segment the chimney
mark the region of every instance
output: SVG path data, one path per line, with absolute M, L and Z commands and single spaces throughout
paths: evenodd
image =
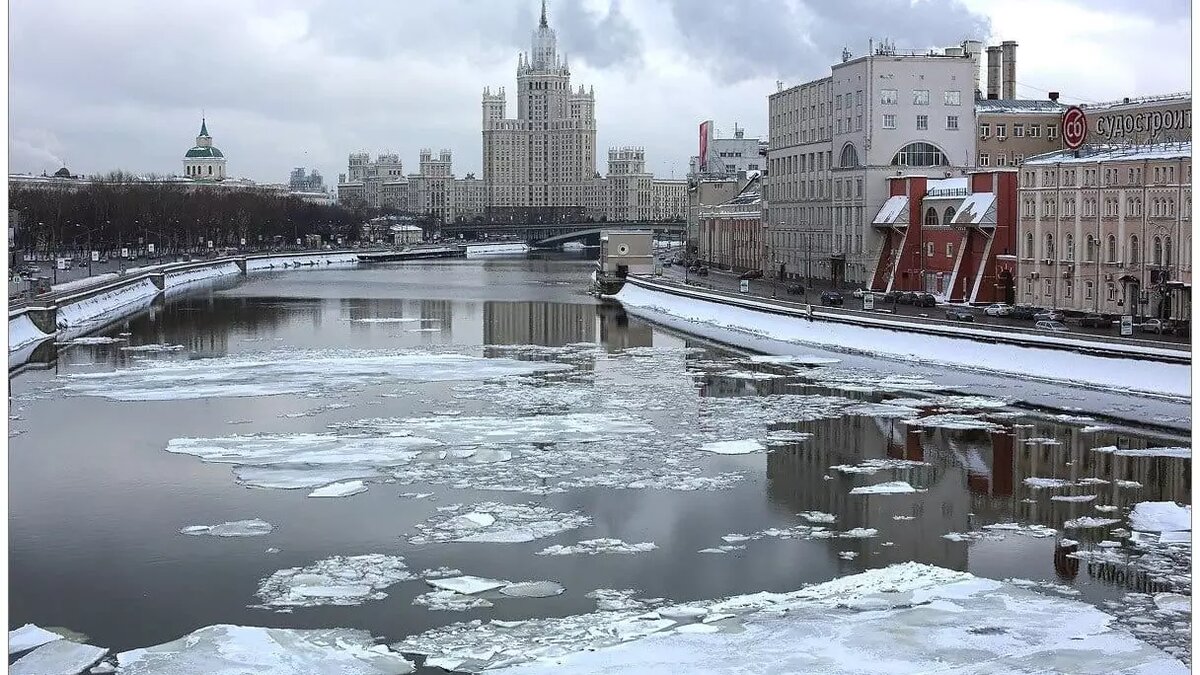
M 1051 91 L 1048 95 L 1049 101 L 1057 102 L 1059 98 L 1060 93 L 1056 91 Z
M 962 43 L 963 50 L 972 62 L 974 78 L 974 85 L 975 99 L 979 99 L 983 88 L 980 85 L 980 59 L 982 47 L 982 42 L 977 40 L 967 40 Z
M 1002 96 L 1005 99 L 1016 99 L 1016 94 L 1015 90 L 1016 84 L 1016 54 L 1017 42 L 1009 40 L 1001 43 L 1001 47 L 1003 59 Z
M 987 98 L 991 100 L 998 99 L 1000 94 L 1001 60 L 1001 48 L 998 46 L 989 46 L 986 48 L 987 56 Z

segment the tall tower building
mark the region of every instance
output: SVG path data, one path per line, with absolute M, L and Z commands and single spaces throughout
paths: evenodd
M 585 186 L 596 176 L 596 133 L 594 91 L 572 90 L 568 60 L 557 53 L 557 35 L 549 25 L 544 0 L 539 24 L 532 34 L 530 52 L 517 55 L 517 115 L 515 119 L 506 118 L 506 96 L 503 87 L 495 94 L 486 88 L 482 97 L 483 136 L 483 174 L 488 204 L 492 206 L 533 207 L 583 206 Z

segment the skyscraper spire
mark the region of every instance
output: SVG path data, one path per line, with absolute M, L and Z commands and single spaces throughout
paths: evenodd
M 548 27 L 548 24 L 546 10 L 546 0 L 542 0 L 541 8 L 540 27 Z

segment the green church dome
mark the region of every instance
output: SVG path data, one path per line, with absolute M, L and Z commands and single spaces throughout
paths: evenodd
M 214 147 L 205 147 L 197 146 L 188 150 L 184 158 L 223 158 L 223 155 L 220 150 Z

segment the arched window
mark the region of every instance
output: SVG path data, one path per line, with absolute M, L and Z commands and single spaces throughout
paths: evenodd
M 1153 255 L 1152 259 L 1155 266 L 1161 266 L 1163 263 L 1163 252 L 1162 239 L 1156 235 L 1153 240 Z
M 947 225 L 952 224 L 955 213 L 955 209 L 952 207 L 947 207 L 946 211 L 944 212 L 943 223 Z
M 1095 252 L 1096 242 L 1094 237 L 1089 234 L 1086 239 L 1085 252 L 1085 260 L 1088 262 L 1095 262 Z
M 1067 261 L 1074 261 L 1075 257 L 1074 244 L 1074 239 L 1072 234 L 1069 233 L 1065 235 L 1065 256 Z
M 1129 254 L 1127 263 L 1131 265 L 1138 265 L 1141 261 L 1140 254 L 1139 239 L 1137 235 L 1131 235 L 1129 243 Z
M 854 145 L 848 142 L 841 151 L 839 167 L 844 168 L 854 168 L 860 166 L 858 154 Z
M 1044 257 L 1049 259 L 1053 259 L 1055 255 L 1054 246 L 1054 235 L 1050 233 L 1045 234 Z
M 1034 259 L 1034 237 L 1032 233 L 1027 233 L 1025 247 L 1025 257 L 1028 259 Z
M 933 208 L 929 208 L 926 213 L 924 220 L 924 225 L 929 226 L 937 226 L 938 224 L 937 211 Z
M 1164 264 L 1168 266 L 1172 265 L 1172 241 L 1169 236 L 1165 238 L 1165 247 Z
M 903 147 L 893 158 L 891 165 L 896 166 L 947 166 L 949 163 L 943 152 L 934 145 L 924 142 L 914 142 Z
M 1113 263 L 1117 261 L 1117 244 L 1115 235 L 1109 235 L 1107 239 L 1107 260 L 1109 263 Z

